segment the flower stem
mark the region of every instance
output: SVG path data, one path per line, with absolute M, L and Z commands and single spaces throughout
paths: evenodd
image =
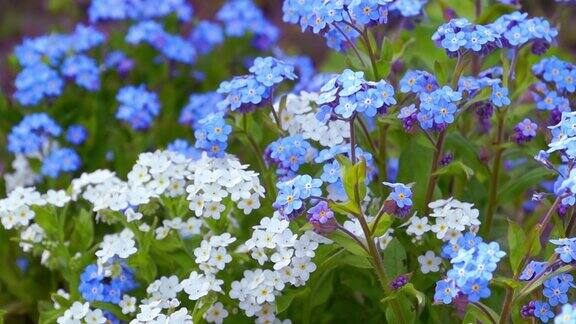
M 351 153 L 350 151 L 352 164 L 356 164 L 356 154 L 355 150 L 356 146 L 355 129 L 354 124 L 355 116 L 353 115 L 349 122 L 350 130 L 350 143 Z
M 491 170 L 490 184 L 488 196 L 488 204 L 486 210 L 486 217 L 482 228 L 481 235 L 487 239 L 487 235 L 489 235 L 496 209 L 498 188 L 499 184 L 499 176 L 501 165 L 501 161 L 504 150 L 500 145 L 502 144 L 504 133 L 504 128 L 505 112 L 497 112 L 497 136 L 494 144 L 495 148 L 495 154 Z
M 438 168 L 440 159 L 442 155 L 444 143 L 446 135 L 446 128 L 440 132 L 440 133 L 436 141 L 435 150 L 430 170 L 430 174 L 428 180 L 427 188 L 424 203 L 424 207 L 423 207 L 426 212 L 428 211 L 428 204 L 432 201 L 435 187 L 437 182 L 438 176 L 435 174 Z

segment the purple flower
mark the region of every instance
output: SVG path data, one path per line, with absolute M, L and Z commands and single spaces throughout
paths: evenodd
M 309 217 L 308 218 L 311 223 L 318 223 L 325 224 L 334 217 L 334 213 L 328 206 L 327 201 L 321 201 L 313 207 L 308 210 Z

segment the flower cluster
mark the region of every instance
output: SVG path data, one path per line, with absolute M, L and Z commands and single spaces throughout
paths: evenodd
M 77 25 L 75 31 L 69 34 L 52 34 L 31 39 L 25 39 L 20 45 L 16 47 L 14 53 L 19 63 L 23 68 L 16 78 L 15 82 L 16 90 L 14 97 L 21 104 L 26 106 L 39 104 L 43 98 L 59 96 L 62 92 L 64 84 L 63 77 L 71 78 L 80 86 L 90 91 L 99 90 L 99 69 L 95 61 L 83 53 L 103 43 L 105 39 L 104 35 L 91 26 Z M 57 73 L 59 69 L 61 74 Z
M 206 92 L 208 93 L 194 94 L 190 95 L 186 106 L 181 110 L 178 122 L 181 124 L 197 128 L 200 121 L 212 113 L 225 111 L 219 111 L 217 104 L 223 99 L 221 95 L 215 92 Z
M 208 156 L 215 157 L 223 157 L 227 146 L 228 137 L 232 131 L 232 127 L 226 123 L 223 114 L 219 113 L 213 113 L 200 120 L 194 133 L 196 139 L 195 146 L 197 148 L 208 153 Z
M 269 144 L 264 153 L 264 157 L 268 164 L 276 165 L 277 167 L 276 173 L 283 178 L 288 179 L 293 178 L 301 165 L 315 157 L 315 151 L 310 144 L 300 135 L 292 135 L 294 136 L 284 137 L 279 139 Z
M 507 254 L 500 250 L 498 243 L 494 242 L 488 243 L 484 243 L 482 239 L 470 231 L 457 240 L 455 243 L 446 243 L 444 250 L 451 250 L 444 256 L 450 259 L 453 267 L 447 273 L 447 278 L 439 281 L 436 285 L 436 292 L 434 296 L 434 300 L 447 304 L 451 303 L 456 296 L 460 293 L 465 295 L 470 302 L 477 302 L 482 298 L 490 296 L 490 290 L 488 286 L 499 261 Z
M 467 230 L 475 232 L 480 224 L 479 217 L 479 211 L 473 207 L 473 204 L 461 202 L 452 198 L 447 200 L 438 200 L 429 204 L 432 211 L 429 216 L 436 220 L 434 224 L 430 224 L 428 217 L 421 217 L 413 216 L 410 220 L 406 233 L 413 236 L 418 240 L 421 240 L 424 234 L 428 232 L 433 232 L 437 239 L 453 243 L 462 236 L 462 232 Z
M 229 81 L 225 81 L 221 83 L 217 92 L 224 95 L 225 99 L 218 103 L 218 108 L 233 111 L 238 110 L 242 112 L 247 112 L 265 104 L 266 100 L 270 99 L 273 94 L 274 87 L 285 80 L 293 80 L 297 77 L 294 73 L 294 67 L 272 57 L 257 57 L 249 70 L 251 74 L 235 77 Z
M 58 324 L 77 323 L 81 323 L 81 319 L 82 320 L 87 323 L 104 323 L 110 319 L 106 317 L 104 312 L 97 308 L 91 309 L 89 303 L 82 303 L 77 301 L 72 304 L 70 308 L 66 310 L 62 316 L 58 317 L 57 322 Z
M 349 119 L 360 113 L 364 116 L 369 117 L 373 117 L 379 114 L 387 113 L 387 108 L 397 103 L 394 97 L 394 89 L 389 83 L 384 80 L 377 82 L 371 82 L 364 80 L 364 72 L 356 72 L 346 69 L 339 75 L 331 79 L 321 88 L 321 92 L 316 101 L 320 107 L 320 111 L 316 116 L 322 121 L 326 121 L 331 118 Z
M 279 103 L 274 104 L 274 109 L 278 112 L 281 123 L 282 129 L 288 131 L 290 135 L 301 135 L 303 139 L 317 141 L 321 146 L 330 147 L 344 143 L 344 141 L 350 137 L 350 125 L 346 121 L 340 120 L 330 120 L 323 122 L 317 119 L 316 116 L 318 109 L 313 108 L 312 103 L 317 100 L 318 95 L 314 93 L 310 93 L 302 92 L 300 95 L 288 94 L 286 101 L 286 108 L 280 111 Z
M 124 263 L 113 263 L 102 268 L 95 264 L 90 265 L 86 267 L 80 277 L 80 281 L 79 290 L 85 300 L 89 302 L 97 301 L 118 304 L 121 302 L 123 295 L 137 287 L 134 277 L 133 271 Z
M 527 18 L 528 14 L 519 12 L 515 12 L 510 14 L 501 16 L 495 21 L 487 25 L 477 25 L 470 23 L 466 18 L 460 18 L 454 19 L 438 28 L 432 38 L 435 43 L 445 49 L 449 55 L 453 56 L 462 55 L 468 52 L 473 52 L 481 55 L 485 55 L 497 48 L 505 47 L 510 48 L 519 48 L 528 43 L 532 43 L 532 51 L 539 55 L 545 52 L 558 34 L 558 32 L 555 28 L 551 28 L 549 22 L 541 18 Z
M 524 318 L 533 317 L 537 318 L 543 322 L 546 322 L 555 317 L 555 310 L 560 310 L 555 320 L 555 323 L 564 323 L 560 320 L 564 316 L 570 314 L 564 314 L 565 312 L 570 313 L 572 306 L 569 300 L 570 290 L 576 287 L 573 276 L 567 273 L 563 273 L 552 276 L 549 276 L 543 283 L 541 294 L 545 300 L 532 300 L 526 305 L 522 306 L 522 314 Z M 576 240 L 572 238 L 562 238 L 560 239 L 553 239 L 549 241 L 556 246 L 555 251 L 561 260 L 553 262 L 543 262 L 531 261 L 521 273 L 520 279 L 526 281 L 533 281 L 545 275 L 548 275 L 563 264 L 569 264 L 575 260 L 576 254 Z
M 92 22 L 111 20 L 122 20 L 129 19 L 138 20 L 158 18 L 166 16 L 170 14 L 175 13 L 181 21 L 190 21 L 193 11 L 192 7 L 184 0 L 142 0 L 138 1 L 124 0 L 92 0 L 88 9 L 88 14 Z
M 288 0 L 284 2 L 283 9 L 284 13 L 283 20 L 288 23 L 299 24 L 303 32 L 309 28 L 315 33 L 324 35 L 326 37 L 328 46 L 337 50 L 342 50 L 344 42 L 350 42 L 356 39 L 360 36 L 359 30 L 363 28 L 386 23 L 388 19 L 388 11 L 392 0 L 374 0 L 336 1 L 330 0 L 322 3 L 312 0 L 299 1 L 297 0 Z
M 225 3 L 216 14 L 216 18 L 223 23 L 226 35 L 232 37 L 241 37 L 247 34 L 252 35 L 252 43 L 257 49 L 265 50 L 274 45 L 279 37 L 280 33 L 279 29 L 270 22 L 264 15 L 260 8 L 255 5 L 252 0 L 232 0 Z
M 144 21 L 132 26 L 131 26 L 126 36 L 126 42 L 130 44 L 139 44 L 144 42 L 152 46 L 166 57 L 177 62 L 189 64 L 194 63 L 197 54 L 195 49 L 192 44 L 180 36 L 167 33 L 159 23 L 152 21 Z
M 249 317 L 256 315 L 259 321 L 275 321 L 274 301 L 288 285 L 303 286 L 309 278 L 311 273 L 316 270 L 316 265 L 311 261 L 320 243 L 327 243 L 328 241 L 308 230 L 298 237 L 289 227 L 289 221 L 280 218 L 277 212 L 272 218 L 266 217 L 261 219 L 260 224 L 255 226 L 251 238 L 247 240 L 241 248 L 244 251 L 249 251 L 253 259 L 261 265 L 265 265 L 269 262 L 273 263 L 272 269 L 258 269 L 245 271 L 243 278 L 239 281 L 233 281 L 230 293 L 231 298 L 239 300 L 239 306 Z
M 158 115 L 160 111 L 160 105 L 158 97 L 155 93 L 148 91 L 144 85 L 137 86 L 126 86 L 120 89 L 116 97 L 117 100 L 120 104 L 116 114 L 116 118 L 127 123 L 136 130 L 141 131 L 150 128 L 154 120 Z

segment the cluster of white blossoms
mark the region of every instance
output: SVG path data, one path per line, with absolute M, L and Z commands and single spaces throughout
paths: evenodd
M 192 161 L 177 153 L 168 151 L 157 151 L 153 153 L 143 153 L 129 173 L 126 182 L 119 180 L 112 172 L 101 170 L 88 174 L 83 174 L 80 178 L 73 181 L 72 188 L 74 195 L 80 195 L 93 204 L 93 211 L 107 209 L 118 211 L 149 203 L 150 199 L 165 195 L 169 197 L 174 197 L 186 194 L 189 202 L 189 207 L 196 215 L 218 219 L 224 207 L 221 203 L 227 196 L 247 213 L 259 205 L 259 199 L 264 193 L 264 188 L 260 184 L 257 172 L 247 170 L 248 166 L 240 163 L 237 158 L 231 155 L 227 155 L 223 158 L 211 158 L 204 153 L 200 159 Z
M 136 243 L 134 239 L 134 233 L 126 227 L 122 232 L 113 234 L 104 235 L 102 243 L 100 245 L 100 249 L 96 251 L 97 261 L 98 265 L 104 265 L 110 260 L 114 258 L 126 259 L 137 252 Z
M 418 218 L 415 214 L 408 222 L 407 234 L 414 236 L 417 241 L 421 240 L 424 234 L 431 231 L 435 234 L 436 238 L 445 241 L 455 242 L 466 230 L 476 232 L 480 226 L 479 215 L 479 211 L 475 209 L 473 204 L 462 202 L 452 198 L 444 200 L 443 199 L 432 202 L 428 205 L 432 211 L 429 216 L 434 219 L 434 223 L 427 217 Z
M 286 100 L 286 108 L 279 112 L 282 128 L 287 131 L 292 135 L 300 134 L 305 139 L 313 140 L 326 147 L 331 147 L 343 143 L 346 139 L 350 137 L 350 128 L 347 122 L 340 120 L 331 120 L 325 123 L 318 120 L 316 117 L 317 110 L 314 104 L 319 94 L 315 93 L 300 92 L 300 95 L 288 94 Z M 275 111 L 280 111 L 280 105 L 278 101 L 274 106 Z
M 228 294 L 250 318 L 255 316 L 258 322 L 285 323 L 276 318 L 276 299 L 288 285 L 297 287 L 305 284 L 316 267 L 312 259 L 319 244 L 332 242 L 310 230 L 298 235 L 289 228 L 289 221 L 281 219 L 278 213 L 262 219 L 259 225 L 254 226 L 251 238 L 245 242 L 234 246 L 235 252 L 249 254 L 262 267 L 244 271 L 241 279 L 231 283 L 230 291 L 224 291 L 224 282 L 217 274 L 225 269 L 227 278 L 232 270 L 227 265 L 233 261 L 229 251 L 236 238 L 227 232 L 216 236 L 206 221 L 219 220 L 224 214 L 234 227 L 235 218 L 231 207 L 235 206 L 247 214 L 261 205 L 259 199 L 265 195 L 257 174 L 230 155 L 220 158 L 211 158 L 204 154 L 200 160 L 192 161 L 177 153 L 162 151 L 141 154 L 124 182 L 108 169 L 85 173 L 73 181 L 67 190 L 51 190 L 42 195 L 34 188 L 16 188 L 4 199 L 0 200 L 0 220 L 6 229 L 16 229 L 20 236 L 20 247 L 28 253 L 37 246 L 41 248 L 43 264 L 51 257 L 48 247 L 52 244 L 42 222 L 35 223 L 36 213 L 50 213 L 51 217 L 64 217 L 57 209 L 79 201 L 86 201 L 96 216 L 95 220 L 114 223 L 120 220 L 125 226 L 122 231 L 104 235 L 95 252 L 97 263 L 103 269 L 110 260 L 128 260 L 138 252 L 141 234 L 153 230 L 155 239 L 162 240 L 173 232 L 184 238 L 194 235 L 204 235 L 203 240 L 193 251 L 193 258 L 198 267 L 182 280 L 176 275 L 162 276 L 147 286 L 145 298 L 140 300 L 125 294 L 119 304 L 123 314 L 129 315 L 133 323 L 192 323 L 193 312 L 182 305 L 178 296 L 203 304 L 207 298 L 214 298 L 221 294 Z M 105 323 L 105 318 L 100 309 L 90 309 L 90 303 L 76 302 L 58 319 L 58 323 Z M 176 215 L 161 220 L 156 226 L 146 222 L 144 217 L 157 202 L 170 209 L 169 204 L 175 203 Z M 223 305 L 231 303 L 228 297 L 212 303 L 203 316 L 207 322 L 221 323 L 229 314 Z
M 63 315 L 58 318 L 57 321 L 58 324 L 75 324 L 79 323 L 96 324 L 103 324 L 107 322 L 107 320 L 102 310 L 98 309 L 91 309 L 89 303 L 74 302 L 69 309 L 66 310 Z
M 29 163 L 27 159 L 24 155 L 19 154 L 15 156 L 15 157 L 11 165 L 14 171 L 11 173 L 5 173 L 4 176 L 5 184 L 6 188 L 6 192 L 10 192 L 16 188 L 23 187 L 32 186 L 39 177 L 30 167 Z
M 287 285 L 300 286 L 304 285 L 317 266 L 311 261 L 320 243 L 330 243 L 331 241 L 311 231 L 306 231 L 300 236 L 291 232 L 288 221 L 280 218 L 277 212 L 271 218 L 267 217 L 262 218 L 260 224 L 253 227 L 254 231 L 251 238 L 238 248 L 238 252 L 247 252 L 261 265 L 271 264 L 271 269 L 263 269 L 245 270 L 242 280 L 232 282 L 230 297 L 239 301 L 239 306 L 248 317 L 257 316 L 257 322 L 271 323 L 276 321 L 275 299 L 284 290 Z

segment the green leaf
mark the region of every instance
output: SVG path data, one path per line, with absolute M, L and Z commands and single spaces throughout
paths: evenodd
M 330 239 L 334 241 L 339 245 L 351 253 L 358 256 L 365 257 L 369 257 L 366 251 L 363 247 L 359 245 L 359 243 L 346 234 L 340 231 L 335 231 L 330 235 Z
M 374 230 L 372 234 L 373 234 L 373 237 L 378 237 L 384 235 L 389 228 L 390 228 L 393 223 L 394 219 L 391 215 L 387 214 L 383 214 L 380 218 L 379 222 L 377 226 Z
M 276 309 L 277 313 L 281 313 L 285 311 L 290 305 L 295 298 L 299 295 L 300 295 L 304 294 L 306 289 L 287 289 L 279 296 L 275 298 Z
M 528 189 L 538 184 L 545 179 L 550 175 L 550 171 L 545 168 L 538 167 L 529 171 L 525 173 L 520 177 L 511 179 L 506 183 L 499 192 L 497 199 L 498 203 L 506 203 L 518 197 Z
M 393 278 L 405 273 L 406 273 L 406 258 L 407 260 L 406 252 L 404 248 L 400 242 L 394 237 L 383 252 L 383 260 L 384 266 L 389 276 Z
M 440 85 L 445 85 L 448 79 L 448 73 L 447 68 L 445 64 L 440 63 L 437 59 L 434 63 L 434 71 L 438 81 Z
M 54 209 L 47 206 L 32 206 L 32 208 L 35 213 L 34 219 L 36 223 L 42 227 L 50 236 L 55 237 L 59 236 L 58 224 L 58 220 L 54 212 Z
M 192 315 L 193 319 L 193 323 L 200 323 L 202 322 L 202 318 L 203 316 L 210 307 L 217 301 L 217 297 L 215 293 L 211 293 L 206 296 L 203 297 L 196 302 Z
M 455 175 L 453 176 L 464 175 L 468 181 L 469 181 L 474 174 L 474 170 L 473 169 L 469 167 L 461 161 L 455 161 L 439 169 L 434 173 L 437 175 Z
M 486 306 L 482 304 L 472 303 L 468 303 L 467 311 L 464 318 L 463 323 L 477 323 L 475 322 L 484 323 L 496 323 L 499 317 L 493 310 Z
M 384 37 L 382 44 L 379 63 L 380 73 L 383 78 L 387 77 L 391 69 L 392 61 L 394 53 L 394 50 L 389 38 L 388 37 Z
M 522 228 L 514 222 L 509 220 L 508 233 L 508 243 L 510 250 L 509 256 L 511 267 L 515 275 L 519 271 L 522 269 L 518 269 L 520 263 L 525 254 L 527 248 L 526 245 L 526 236 Z
M 341 176 L 344 188 L 347 195 L 350 200 L 358 205 L 359 205 L 366 195 L 366 185 L 365 181 L 366 177 L 366 161 L 364 158 L 360 158 L 358 162 L 354 165 L 345 157 L 341 155 L 335 156 L 341 167 Z
M 337 202 L 339 203 L 331 202 L 329 205 L 332 210 L 341 214 L 345 215 L 349 214 L 358 215 L 360 214 L 360 211 L 357 204 L 356 204 L 351 201 L 346 201 L 348 202 Z
M 74 229 L 70 239 L 73 250 L 74 249 L 77 251 L 84 251 L 90 248 L 93 242 L 94 230 L 92 214 L 91 212 L 84 209 L 82 209 L 79 214 L 74 221 Z

